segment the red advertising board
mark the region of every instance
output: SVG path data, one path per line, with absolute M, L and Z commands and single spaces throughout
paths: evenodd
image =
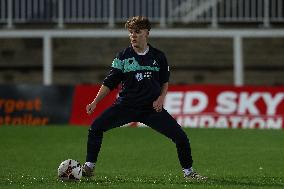
M 272 128 L 277 129 L 284 128 L 283 124 L 284 110 L 284 87 L 257 87 L 247 86 L 243 87 L 225 86 L 212 85 L 208 86 L 171 86 L 165 100 L 164 106 L 172 116 L 174 116 L 181 125 L 185 127 L 201 127 L 224 128 Z
M 90 125 L 93 119 L 99 115 L 99 114 L 113 103 L 117 95 L 118 91 L 114 90 L 99 103 L 96 108 L 92 115 L 88 115 L 86 112 L 86 105 L 92 102 L 100 88 L 100 85 L 77 85 L 75 88 L 73 97 L 73 101 L 70 120 L 69 123 L 75 125 Z
M 283 117 L 284 119 L 284 87 L 264 87 L 248 86 L 242 87 L 211 85 L 189 85 L 183 86 L 175 85 L 171 85 L 165 99 L 164 106 L 172 116 L 176 118 L 179 123 L 184 127 L 196 127 L 200 128 L 204 127 L 209 128 L 258 128 L 265 129 L 270 128 L 277 129 L 284 128 Z M 73 102 L 72 113 L 70 123 L 78 125 L 89 125 L 94 118 L 106 108 L 113 103 L 117 95 L 117 90 L 113 92 L 99 104 L 96 110 L 92 116 L 87 115 L 85 108 L 86 104 L 91 102 L 99 89 L 99 86 L 77 86 L 75 90 Z

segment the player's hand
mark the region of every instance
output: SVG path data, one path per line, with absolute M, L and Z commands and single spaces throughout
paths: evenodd
M 157 98 L 158 99 L 153 102 L 153 107 L 157 112 L 161 112 L 162 111 L 164 99 L 160 96 Z
M 93 113 L 93 112 L 96 107 L 96 103 L 90 103 L 92 104 L 88 104 L 86 107 L 86 111 L 88 115 L 89 113 L 89 115 Z

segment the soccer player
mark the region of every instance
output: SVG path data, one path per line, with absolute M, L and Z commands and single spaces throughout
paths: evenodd
M 101 146 L 103 138 L 103 133 L 113 128 L 119 127 L 131 122 L 141 122 L 172 140 L 176 145 L 177 152 L 180 164 L 183 170 L 185 178 L 193 180 L 203 180 L 207 178 L 200 175 L 192 169 L 192 160 L 190 144 L 187 136 L 175 119 L 163 108 L 163 103 L 167 92 L 170 73 L 168 64 L 164 53 L 153 47 L 147 42 L 151 26 L 149 20 L 145 17 L 138 16 L 127 19 L 125 26 L 128 30 L 131 45 L 118 53 L 112 64 L 110 72 L 104 80 L 102 85 L 95 98 L 91 103 L 86 106 L 86 110 L 88 114 L 92 113 L 100 101 L 112 90 L 121 84 L 121 89 L 118 97 L 114 103 L 95 119 L 90 127 L 88 137 L 86 162 L 83 166 L 83 176 L 89 177 L 92 176 Z

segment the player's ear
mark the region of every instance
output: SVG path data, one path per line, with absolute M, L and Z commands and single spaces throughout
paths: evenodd
M 149 30 L 147 30 L 147 36 L 149 36 Z

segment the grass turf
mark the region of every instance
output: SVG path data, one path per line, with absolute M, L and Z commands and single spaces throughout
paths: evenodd
M 0 188 L 84 188 L 212 188 L 284 188 L 284 132 L 280 130 L 253 130 L 209 129 L 184 129 L 190 138 L 194 160 L 194 168 L 204 175 L 210 177 L 206 183 L 189 183 L 184 180 L 173 143 L 161 135 L 148 128 L 123 128 L 111 130 L 105 134 L 103 145 L 96 168 L 96 177 L 89 179 L 84 178 L 79 182 L 62 182 L 57 180 L 57 168 L 61 161 L 70 158 L 84 162 L 86 150 L 87 127 L 59 126 L 33 127 L 25 127 L 1 126 L 0 131 Z

